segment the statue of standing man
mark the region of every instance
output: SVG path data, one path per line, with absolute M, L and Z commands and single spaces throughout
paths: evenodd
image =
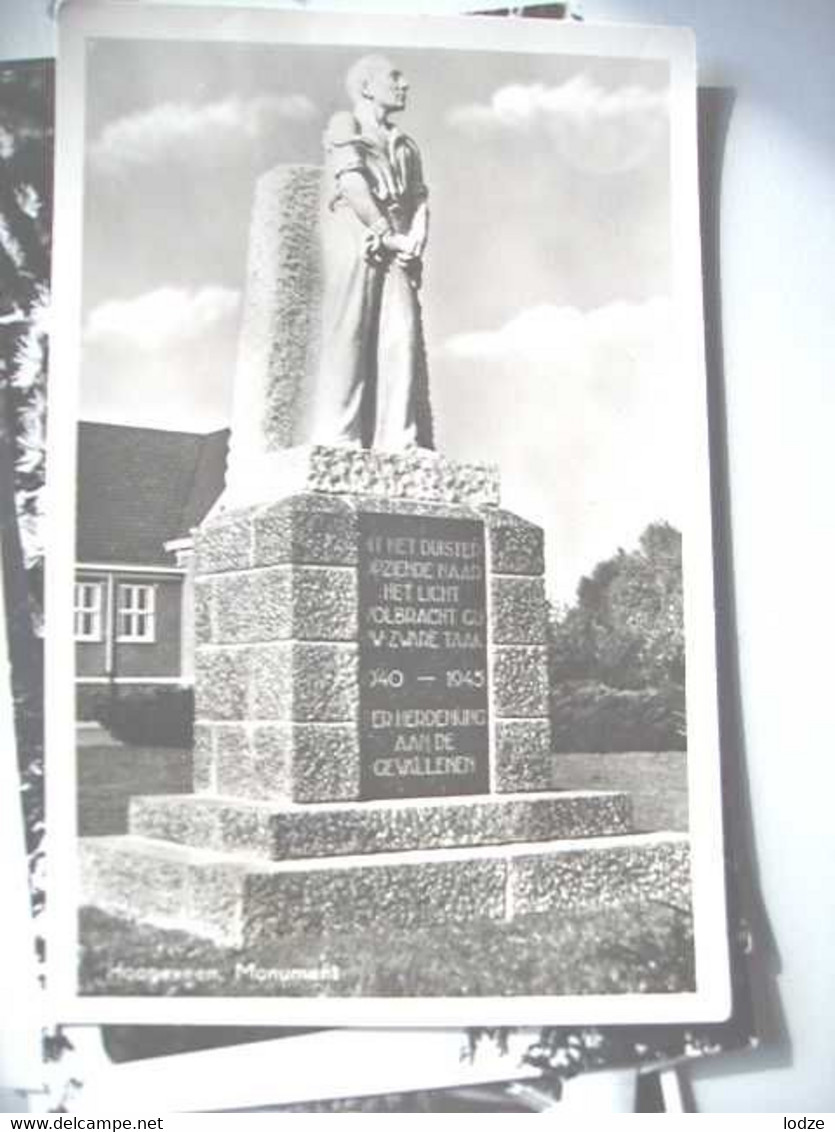
M 419 150 L 413 140 L 397 128 L 391 117 L 405 108 L 408 85 L 402 73 L 385 57 L 369 54 L 350 69 L 345 83 L 354 108 L 333 114 L 324 135 L 327 206 L 322 221 L 324 291 L 321 356 L 313 403 L 312 436 L 313 443 L 355 445 L 396 451 L 412 447 L 433 448 L 427 367 L 419 294 L 429 215 Z

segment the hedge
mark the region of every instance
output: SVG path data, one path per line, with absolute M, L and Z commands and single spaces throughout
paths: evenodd
M 552 732 L 552 749 L 556 752 L 594 752 L 686 750 L 685 704 L 684 689 L 678 685 L 638 690 L 615 689 L 596 681 L 565 681 L 555 685 L 550 691 L 550 713 Z
M 193 723 L 194 701 L 192 688 L 173 686 L 152 686 L 128 687 L 120 686 L 112 691 L 97 689 L 94 696 L 83 697 L 87 701 L 79 714 L 81 718 L 93 719 L 102 724 L 117 740 L 136 746 L 190 748 L 193 742 Z

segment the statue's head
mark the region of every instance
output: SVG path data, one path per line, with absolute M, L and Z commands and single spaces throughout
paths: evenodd
M 371 54 L 361 58 L 351 67 L 346 78 L 346 87 L 350 98 L 355 105 L 368 101 L 374 102 L 388 113 L 404 109 L 409 85 L 401 71 L 386 56 Z

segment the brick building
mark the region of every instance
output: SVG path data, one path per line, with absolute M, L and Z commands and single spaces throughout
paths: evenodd
M 126 686 L 190 685 L 193 681 L 193 608 L 191 578 L 191 531 L 203 519 L 223 489 L 229 430 L 198 434 L 81 421 L 79 429 L 75 596 L 76 677 L 82 716 L 85 704 L 99 697 L 103 689 Z

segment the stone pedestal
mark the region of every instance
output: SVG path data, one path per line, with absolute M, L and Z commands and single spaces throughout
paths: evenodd
M 358 801 L 369 798 L 543 790 L 550 782 L 542 531 L 498 507 L 498 480 L 490 467 L 457 465 L 428 452 L 403 455 L 322 448 L 285 453 L 287 497 L 268 505 L 230 508 L 202 528 L 196 540 L 198 633 L 196 698 L 198 790 L 290 802 Z
M 489 466 L 457 464 L 427 452 L 392 454 L 351 449 L 305 448 L 270 454 L 270 482 L 232 496 L 195 536 L 197 633 L 195 795 L 133 799 L 128 838 L 87 840 L 84 871 L 89 900 L 106 909 L 246 947 L 276 936 L 388 923 L 397 927 L 512 917 L 526 912 L 663 899 L 688 904 L 688 849 L 686 837 L 632 834 L 630 801 L 624 793 L 551 791 L 542 534 L 537 527 L 500 508 L 497 476 Z

